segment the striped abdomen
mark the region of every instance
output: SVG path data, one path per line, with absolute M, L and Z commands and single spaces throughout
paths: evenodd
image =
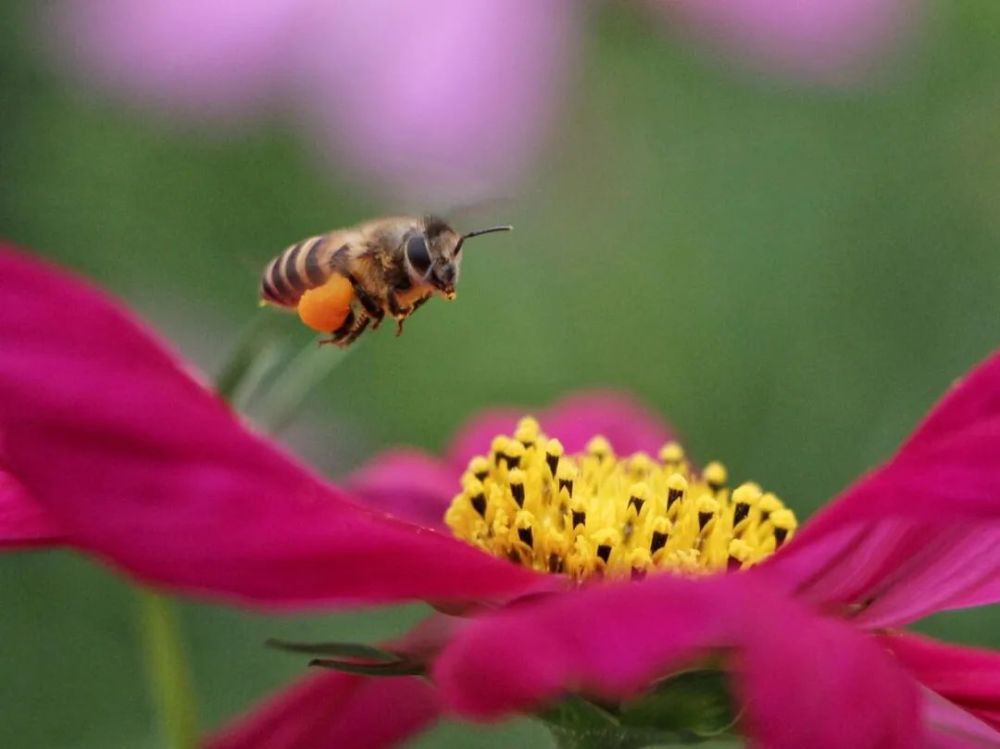
M 260 295 L 264 301 L 282 306 L 294 307 L 304 292 L 323 284 L 331 275 L 330 261 L 333 245 L 328 234 L 309 238 L 291 246 L 281 253 L 268 264 L 261 278 Z

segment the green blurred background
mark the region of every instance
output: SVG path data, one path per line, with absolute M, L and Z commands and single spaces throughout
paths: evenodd
M 822 90 L 763 81 L 710 61 L 654 32 L 636 12 L 605 7 L 589 24 L 573 97 L 537 170 L 498 212 L 518 230 L 468 256 L 457 302 L 428 304 L 398 341 L 385 330 L 366 339 L 315 392 L 297 423 L 283 435 L 295 450 L 335 478 L 385 446 L 406 442 L 434 450 L 475 410 L 494 404 L 543 405 L 575 388 L 598 385 L 629 389 L 676 424 L 696 457 L 724 459 L 736 479 L 752 478 L 777 491 L 804 517 L 864 470 L 886 456 L 949 384 L 997 345 L 1000 290 L 1000 6 L 993 0 L 953 0 L 932 11 L 918 47 L 888 81 L 852 90 Z M 0 235 L 87 274 L 125 298 L 208 372 L 218 369 L 239 330 L 256 314 L 256 273 L 271 255 L 300 237 L 397 208 L 337 179 L 289 131 L 264 127 L 226 138 L 170 128 L 81 91 L 51 70 L 28 27 L 28 1 L 0 9 Z M 0 747 L 156 747 L 161 745 L 145 686 L 132 590 L 118 576 L 68 552 L 7 555 L 0 564 Z M 301 671 L 300 661 L 263 649 L 264 638 L 375 640 L 401 631 L 422 613 L 420 607 L 316 617 L 266 617 L 208 605 L 183 603 L 182 616 L 203 722 L 213 726 Z M 484 729 L 446 724 L 420 740 L 417 746 L 546 746 L 545 732 L 526 720 Z M 939 615 L 919 628 L 957 641 L 1000 647 L 1000 612 L 995 609 Z M 281 323 L 296 346 L 309 343 L 310 333 L 290 319 Z

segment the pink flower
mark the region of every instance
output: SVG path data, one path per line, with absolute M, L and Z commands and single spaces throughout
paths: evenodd
M 431 205 L 436 201 L 453 201 L 504 183 L 531 162 L 562 95 L 572 53 L 576 15 L 573 0 L 426 0 L 417 4 L 395 0 L 249 0 L 64 0 L 55 17 L 59 43 L 54 50 L 82 72 L 122 95 L 158 109 L 177 109 L 197 118 L 232 119 L 267 107 L 284 109 L 305 126 L 307 135 L 357 176 Z
M 738 574 L 651 575 L 645 580 L 573 585 L 565 575 L 538 574 L 451 537 L 436 522 L 458 490 L 460 473 L 473 455 L 487 451 L 489 438 L 515 426 L 512 412 L 489 412 L 465 429 L 442 462 L 414 450 L 387 455 L 352 478 L 352 494 L 327 484 L 252 431 L 126 312 L 87 285 L 8 248 L 0 256 L 5 286 L 0 320 L 0 535 L 8 544 L 61 543 L 90 553 L 150 584 L 261 607 L 281 609 L 424 599 L 465 616 L 437 616 L 388 649 L 428 668 L 431 682 L 410 677 L 370 679 L 336 673 L 312 676 L 215 739 L 219 749 L 387 745 L 421 729 L 445 710 L 478 720 L 538 708 L 570 692 L 615 702 L 636 696 L 661 677 L 711 658 L 731 673 L 743 713 L 738 727 L 766 747 L 891 747 L 988 745 L 1000 739 L 1000 655 L 919 638 L 895 629 L 938 610 L 996 602 L 1000 595 L 1000 353 L 981 365 L 950 392 L 889 462 L 858 481 L 775 554 Z M 622 453 L 652 452 L 669 437 L 667 430 L 622 396 L 592 394 L 571 398 L 539 417 L 568 456 L 586 448 L 579 470 L 604 465 L 603 444 L 584 444 L 600 431 Z M 757 491 L 749 517 L 782 543 Z M 525 462 L 524 478 L 496 463 L 511 483 L 533 480 Z M 476 487 L 468 475 L 460 500 Z M 512 456 L 520 437 L 502 448 Z M 701 529 L 718 528 L 719 513 Z
M 856 79 L 881 62 L 887 50 L 893 50 L 898 40 L 910 35 L 922 4 L 914 0 L 737 0 L 651 0 L 669 21 L 698 37 L 705 38 L 723 52 L 765 71 L 790 77 L 836 84 Z
M 69 67 L 126 98 L 200 119 L 233 120 L 266 108 L 283 110 L 305 125 L 307 136 L 353 174 L 424 203 L 463 200 L 492 191 L 515 177 L 533 161 L 566 94 L 571 62 L 580 43 L 583 9 L 571 0 L 424 0 L 418 4 L 395 0 L 142 0 L 64 0 L 56 8 L 53 50 Z M 847 73 L 872 64 L 897 39 L 912 0 L 652 0 L 674 25 L 718 41 L 767 69 L 808 79 L 841 80 Z

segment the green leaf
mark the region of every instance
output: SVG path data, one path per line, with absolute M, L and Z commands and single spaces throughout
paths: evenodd
M 237 411 L 246 413 L 254 399 L 259 397 L 268 380 L 273 377 L 288 356 L 289 348 L 285 343 L 274 340 L 268 340 L 259 347 L 254 358 L 240 374 L 240 379 L 231 389 L 228 400 Z
M 727 733 L 738 719 L 729 691 L 725 673 L 717 669 L 704 668 L 677 673 L 661 681 L 646 694 L 615 707 L 603 706 L 576 696 L 566 698 L 538 715 L 551 731 L 558 747 L 565 749 L 642 749 L 698 744 L 703 746 L 724 747 L 740 746 L 739 738 Z
M 376 676 L 422 675 L 425 671 L 424 665 L 410 660 L 402 659 L 387 663 L 380 663 L 357 661 L 346 661 L 331 659 L 314 659 L 308 664 L 312 667 L 318 667 L 336 670 L 349 673 Z
M 330 346 L 320 346 L 315 342 L 305 345 L 270 385 L 260 399 L 258 420 L 272 433 L 276 433 L 289 424 L 312 389 L 330 374 L 335 368 L 341 364 L 353 349 L 336 349 Z
M 276 343 L 271 332 L 272 318 L 265 311 L 261 311 L 245 326 L 225 364 L 215 378 L 215 387 L 220 396 L 234 405 L 238 410 L 242 410 L 251 396 L 254 388 L 280 360 L 280 348 Z
M 611 748 L 624 749 L 635 745 L 627 742 L 617 718 L 610 712 L 596 704 L 576 696 L 569 696 L 540 713 L 538 717 L 546 723 L 558 747 L 569 749 L 586 749 Z
M 338 642 L 300 643 L 271 639 L 265 643 L 270 647 L 287 652 L 311 655 L 339 656 L 335 658 L 316 658 L 308 662 L 310 666 L 332 669 L 352 673 L 379 676 L 419 675 L 425 672 L 424 664 L 410 659 L 405 656 L 362 643 Z
M 401 660 L 400 655 L 361 643 L 337 642 L 303 643 L 292 642 L 272 638 L 266 641 L 266 646 L 287 652 L 318 656 L 335 656 L 383 662 L 396 662 Z
M 546 709 L 539 717 L 547 722 L 573 729 L 601 729 L 610 726 L 617 726 L 619 722 L 615 715 L 596 704 L 576 696 L 570 696 Z
M 672 733 L 687 740 L 696 740 L 723 734 L 734 726 L 739 716 L 731 697 L 726 674 L 722 671 L 711 669 L 700 669 L 677 673 L 662 681 L 647 694 L 621 704 L 618 714 L 623 725 L 660 730 Z

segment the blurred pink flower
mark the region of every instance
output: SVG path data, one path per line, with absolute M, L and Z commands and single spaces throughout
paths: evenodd
M 233 119 L 267 108 L 287 108 L 313 141 L 353 174 L 386 189 L 429 203 L 469 199 L 495 191 L 523 171 L 537 154 L 565 95 L 585 9 L 571 0 L 427 0 L 417 3 L 393 0 L 64 0 L 56 6 L 53 50 L 73 68 L 124 96 L 163 110 L 177 110 L 194 118 Z M 906 12 L 917 0 L 650 0 L 673 21 L 783 73 L 827 81 L 874 61 L 903 29 Z
M 533 156 L 565 88 L 577 11 L 572 0 L 426 0 L 419 3 L 392 0 L 65 0 L 57 9 L 57 54 L 67 55 L 70 64 L 122 94 L 166 110 L 177 108 L 194 116 L 231 118 L 267 106 L 289 106 L 319 144 L 357 175 L 390 189 L 404 190 L 425 200 L 465 197 L 513 177 Z
M 424 599 L 463 613 L 462 617 L 437 615 L 389 648 L 428 668 L 431 678 L 364 679 L 337 673 L 313 676 L 216 738 L 218 749 L 303 749 L 320 745 L 385 746 L 425 726 L 445 710 L 478 720 L 537 708 L 570 692 L 616 700 L 635 695 L 666 674 L 721 652 L 745 712 L 739 727 L 766 747 L 953 747 L 1000 739 L 1000 655 L 900 633 L 894 629 L 940 610 L 1000 601 L 1000 354 L 994 354 L 948 394 L 891 460 L 850 487 L 765 563 L 741 573 L 690 578 L 658 573 L 641 582 L 572 585 L 564 576 L 536 574 L 446 535 L 438 522 L 471 455 L 486 450 L 489 437 L 514 426 L 512 412 L 486 412 L 464 430 L 443 462 L 413 450 L 385 455 L 351 478 L 349 492 L 324 482 L 256 434 L 125 311 L 89 286 L 10 249 L 0 249 L 0 274 L 6 280 L 0 314 L 0 538 L 10 545 L 60 543 L 92 554 L 148 583 L 219 599 L 280 609 Z M 622 396 L 598 393 L 574 396 L 539 417 L 571 452 L 598 431 L 623 452 L 651 451 L 668 437 L 667 429 Z
M 914 20 L 922 5 L 921 0 L 651 0 L 655 7 L 680 28 L 709 41 L 721 52 L 768 72 L 791 77 L 829 83 L 842 83 L 855 80 L 872 69 L 900 40 L 911 32 Z

